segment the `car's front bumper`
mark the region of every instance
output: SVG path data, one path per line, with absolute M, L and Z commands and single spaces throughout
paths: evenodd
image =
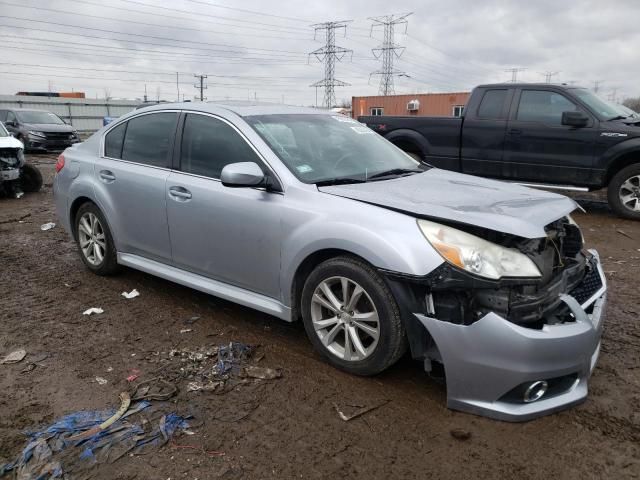
M 447 403 L 450 408 L 508 421 L 523 421 L 560 410 L 583 401 L 587 395 L 587 383 L 598 358 L 606 301 L 606 283 L 597 252 L 591 251 L 602 283 L 600 288 L 580 305 L 573 296 L 563 295 L 562 299 L 570 309 L 576 321 L 544 326 L 541 330 L 519 326 L 493 313 L 489 313 L 470 325 L 454 324 L 419 313 L 413 313 L 434 340 L 444 366 L 447 386 Z M 516 392 L 535 381 L 547 381 L 551 388 L 537 401 L 526 403 Z
M 77 138 L 46 138 L 37 136 L 29 135 L 29 139 L 26 148 L 30 151 L 38 151 L 42 152 L 53 151 L 61 151 L 81 141 Z

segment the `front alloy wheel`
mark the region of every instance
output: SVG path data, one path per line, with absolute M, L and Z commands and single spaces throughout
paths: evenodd
M 356 361 L 365 359 L 375 350 L 380 334 L 378 312 L 372 300 L 365 290 L 356 282 L 345 277 L 332 277 L 321 282 L 313 294 L 311 309 L 311 318 L 317 335 L 323 344 L 332 354 L 345 361 Z
M 636 220 L 640 220 L 640 163 L 636 163 L 626 167 L 613 176 L 608 186 L 608 202 L 612 209 L 620 216 Z
M 300 300 L 300 306 L 306 332 L 315 349 L 331 364 L 350 373 L 361 375 L 372 375 L 381 372 L 397 361 L 406 350 L 407 344 L 405 330 L 398 305 L 387 284 L 378 271 L 362 259 L 346 255 L 329 259 L 316 266 L 306 279 Z

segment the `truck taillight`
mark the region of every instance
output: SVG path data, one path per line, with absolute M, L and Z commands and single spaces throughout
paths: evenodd
M 60 154 L 55 165 L 55 169 L 56 173 L 58 173 L 64 168 L 65 164 L 65 158 L 63 154 Z

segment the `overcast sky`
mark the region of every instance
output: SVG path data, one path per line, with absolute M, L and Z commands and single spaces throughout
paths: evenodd
M 395 42 L 407 48 L 394 67 L 410 76 L 395 78 L 395 93 L 465 91 L 480 83 L 511 80 L 511 74 L 504 70 L 517 67 L 526 69 L 518 74 L 518 81 L 544 81 L 543 72 L 556 72 L 553 82 L 574 82 L 591 88 L 599 81 L 599 93 L 606 97 L 614 94 L 618 100 L 639 94 L 640 1 L 634 0 L 587 1 L 551 0 L 522 1 L 476 0 L 395 0 L 340 1 L 178 0 L 167 2 L 153 0 L 0 0 L 0 38 L 3 45 L 0 66 L 0 94 L 13 94 L 19 91 L 85 91 L 88 97 L 142 98 L 146 84 L 148 97 L 174 100 L 179 96 L 191 99 L 196 94 L 194 74 L 208 74 L 206 95 L 210 100 L 254 98 L 296 104 L 315 104 L 317 92 L 308 85 L 324 77 L 324 66 L 307 53 L 324 46 L 324 34 L 319 32 L 315 41 L 312 23 L 351 19 L 345 31 L 337 31 L 336 44 L 354 51 L 336 65 L 336 78 L 352 85 L 335 89 L 338 101 L 357 95 L 377 95 L 379 79 L 368 75 L 381 67 L 370 50 L 381 42 L 382 30 L 375 29 L 371 38 L 369 17 L 410 12 L 406 36 L 402 25 L 397 27 Z M 318 91 L 318 102 L 322 101 L 322 90 Z

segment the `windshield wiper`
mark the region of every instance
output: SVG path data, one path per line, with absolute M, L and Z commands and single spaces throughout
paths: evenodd
M 369 176 L 368 179 L 378 179 L 383 177 L 414 173 L 421 173 L 425 171 L 424 169 L 412 168 L 396 168 L 377 173 Z
M 609 118 L 608 121 L 619 120 L 625 119 L 630 117 L 630 115 L 626 116 L 622 115 L 619 115 L 612 118 Z
M 360 178 L 339 177 L 341 178 L 336 178 L 323 180 L 315 182 L 316 186 L 322 186 L 339 185 L 348 184 L 361 183 L 365 183 L 365 179 Z

